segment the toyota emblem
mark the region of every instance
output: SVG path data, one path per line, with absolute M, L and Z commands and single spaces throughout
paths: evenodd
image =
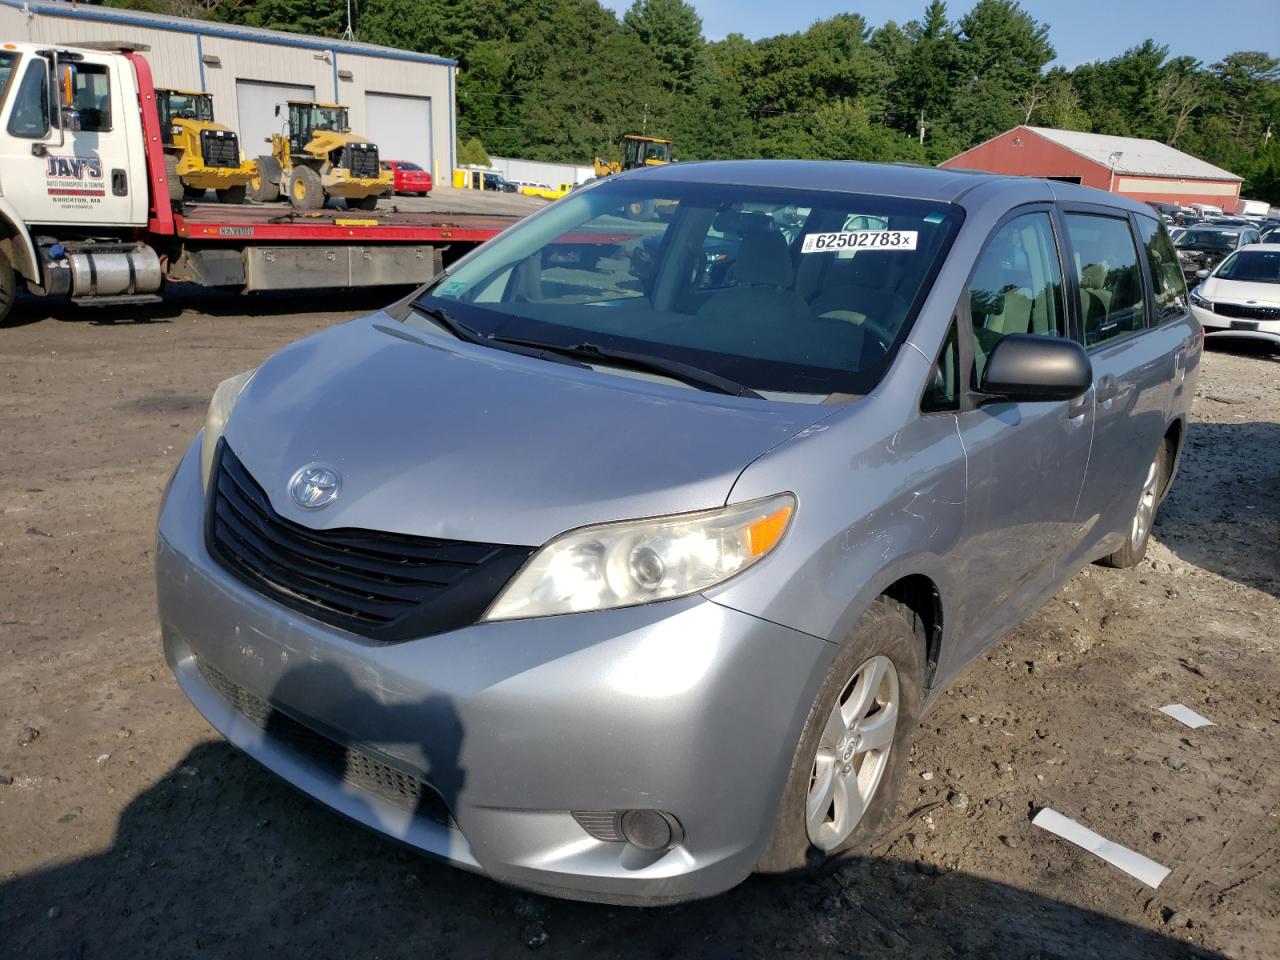
M 341 485 L 341 477 L 336 470 L 320 464 L 313 464 L 302 467 L 294 474 L 289 483 L 289 492 L 294 502 L 302 508 L 311 510 L 323 508 L 335 500 L 339 493 Z

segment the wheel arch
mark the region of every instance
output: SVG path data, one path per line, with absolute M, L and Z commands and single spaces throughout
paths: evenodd
M 1185 442 L 1187 424 L 1183 415 L 1178 415 L 1172 419 L 1165 432 L 1163 440 L 1168 443 L 1168 453 L 1167 468 L 1163 486 L 1160 492 L 1160 499 L 1163 500 L 1171 487 L 1180 462 Z
M 40 280 L 37 255 L 27 227 L 11 204 L 4 197 L 0 197 L 0 249 L 5 253 L 16 272 L 29 282 L 38 284 Z
M 936 583 L 929 577 L 923 574 L 909 574 L 898 579 L 883 589 L 879 595 L 887 597 L 900 603 L 909 609 L 918 621 L 925 649 L 925 689 L 932 688 L 941 651 L 944 619 L 941 591 Z

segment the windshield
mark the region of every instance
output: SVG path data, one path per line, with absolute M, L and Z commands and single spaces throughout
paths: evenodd
M 12 76 L 14 68 L 18 60 L 18 54 L 6 51 L 0 51 L 0 98 L 2 98 L 6 92 Z
M 827 192 L 794 191 L 746 186 L 610 180 L 565 198 L 477 252 L 428 290 L 419 302 L 445 311 L 481 333 L 572 346 L 584 344 L 687 364 L 763 393 L 787 394 L 789 399 L 819 400 L 832 394 L 864 394 L 875 386 L 910 325 L 961 220 L 960 208 L 934 202 Z
M 1175 245 L 1180 249 L 1216 251 L 1222 252 L 1234 249 L 1239 234 L 1234 231 L 1196 230 L 1189 230 L 1175 241 Z
M 170 92 L 167 97 L 167 110 L 169 119 L 182 118 L 203 121 L 213 121 L 212 99 L 210 95 L 199 95 L 174 92 Z
M 348 128 L 346 107 L 325 107 L 313 106 L 311 113 L 311 132 L 322 131 L 329 131 L 342 132 Z
M 1247 250 L 1237 252 L 1225 260 L 1214 274 L 1219 279 L 1280 284 L 1280 250 Z

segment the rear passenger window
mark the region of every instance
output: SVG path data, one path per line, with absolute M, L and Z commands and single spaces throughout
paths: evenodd
M 1079 285 L 1085 345 L 1092 346 L 1142 330 L 1146 324 L 1143 284 L 1138 262 L 1138 255 L 1127 219 L 1085 214 L 1067 214 L 1065 218 L 1074 254 L 1074 264 Z
M 1137 220 L 1152 277 L 1158 322 L 1181 314 L 1184 309 L 1186 290 L 1183 274 L 1175 252 L 1165 230 L 1154 220 L 1140 215 Z
M 978 261 L 969 284 L 975 359 L 972 380 L 975 389 L 980 383 L 987 358 L 1001 338 L 1012 333 L 1066 336 L 1061 269 L 1052 227 L 1047 213 L 1039 212 L 1020 216 L 1005 224 L 991 240 Z
M 112 128 L 112 123 L 108 69 L 105 65 L 93 64 L 78 64 L 74 77 L 73 107 L 64 113 L 64 121 L 70 129 L 86 132 L 109 132 Z

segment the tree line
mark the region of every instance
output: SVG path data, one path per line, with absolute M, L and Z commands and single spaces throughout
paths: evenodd
M 1014 0 L 979 0 L 955 18 L 942 0 L 928 2 L 918 19 L 872 28 L 859 13 L 841 13 L 798 32 L 753 41 L 737 33 L 709 43 L 695 8 L 684 0 L 636 0 L 621 18 L 594 0 L 166 0 L 109 0 L 116 5 L 333 37 L 351 27 L 359 40 L 458 59 L 457 120 L 462 152 L 584 163 L 597 154 L 617 157 L 617 137 L 628 130 L 672 138 L 679 158 L 784 157 L 902 161 L 935 164 L 1020 123 L 1160 140 L 1245 177 L 1243 196 L 1280 202 L 1280 60 L 1263 51 L 1239 51 L 1209 65 L 1146 39 L 1116 57 L 1073 67 L 1047 67 L 1056 58 L 1049 25 L 1033 18 Z

